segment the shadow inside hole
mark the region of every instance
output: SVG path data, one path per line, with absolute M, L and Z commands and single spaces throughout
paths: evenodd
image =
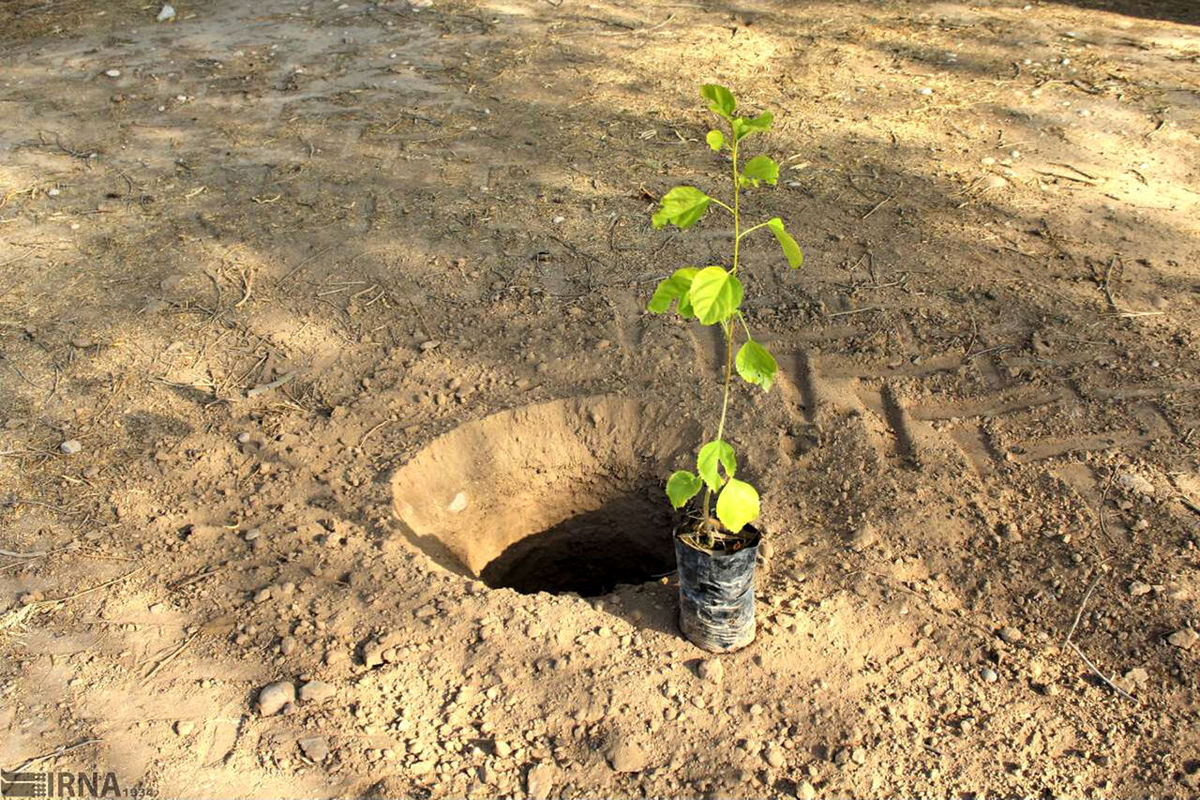
M 575 593 L 586 597 L 609 593 L 621 584 L 637 584 L 659 579 L 675 569 L 672 535 L 672 514 L 665 500 L 652 499 L 650 492 L 620 497 L 595 510 L 576 515 L 544 531 L 530 535 L 512 544 L 483 569 L 480 578 L 491 588 L 510 588 L 522 593 Z

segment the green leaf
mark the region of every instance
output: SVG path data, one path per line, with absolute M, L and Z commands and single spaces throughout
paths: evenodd
M 760 514 L 760 500 L 757 491 L 748 483 L 730 478 L 718 497 L 716 505 L 716 514 L 722 525 L 732 533 L 737 533 L 748 523 L 758 518 Z
M 719 130 L 710 130 L 706 136 L 706 141 L 709 147 L 714 151 L 720 151 L 724 143 L 724 136 Z
M 742 345 L 736 357 L 735 364 L 739 375 L 749 383 L 760 385 L 765 391 L 770 389 L 777 372 L 777 363 L 773 356 L 763 347 L 752 339 Z
M 770 219 L 767 223 L 777 239 L 791 268 L 798 268 L 803 262 L 803 254 L 797 243 L 786 231 L 780 217 Z
M 731 120 L 734 142 L 739 141 L 745 137 L 749 131 L 746 128 L 746 118 L 735 118 Z
M 767 110 L 757 117 L 745 119 L 744 126 L 748 132 L 754 131 L 759 132 L 764 132 L 770 129 L 773 122 L 773 114 Z
M 668 278 L 659 283 L 647 307 L 650 312 L 658 314 L 668 311 L 674 301 L 679 300 L 678 313 L 685 318 L 694 316 L 688 297 L 688 293 L 695 276 L 699 271 L 696 267 L 688 267 L 677 270 Z
M 710 101 L 709 109 L 728 120 L 732 120 L 736 107 L 736 102 L 734 97 L 728 89 L 722 86 L 713 84 L 706 84 L 701 87 L 701 96 Z
M 765 112 L 759 116 L 752 118 L 740 117 L 731 120 L 735 141 L 739 141 L 751 133 L 756 132 L 764 132 L 770 128 L 773 120 L 773 115 L 769 112 Z
M 674 508 L 680 508 L 699 492 L 703 485 L 701 479 L 689 471 L 681 470 L 673 473 L 667 481 L 666 492 Z
M 742 169 L 742 178 L 758 186 L 761 180 L 771 185 L 776 185 L 779 173 L 779 166 L 774 160 L 764 154 L 752 158 L 746 162 Z
M 736 471 L 736 459 L 733 447 L 721 440 L 715 440 L 707 443 L 700 449 L 697 459 L 697 469 L 700 477 L 711 490 L 716 491 L 721 487 L 722 483 L 719 472 L 719 466 L 723 466 L 727 477 L 732 478 Z
M 728 320 L 741 304 L 744 292 L 742 285 L 738 278 L 719 266 L 708 266 L 694 276 L 688 295 L 692 308 L 702 325 L 710 325 Z
M 653 228 L 660 229 L 670 222 L 681 229 L 688 228 L 701 218 L 711 202 L 711 198 L 698 189 L 688 186 L 680 186 L 672 189 L 661 198 L 659 211 L 652 216 Z

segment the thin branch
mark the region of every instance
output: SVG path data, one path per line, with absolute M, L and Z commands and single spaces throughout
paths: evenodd
M 1074 642 L 1068 642 L 1067 644 L 1102 681 L 1111 688 L 1119 695 L 1133 702 L 1137 702 L 1135 697 L 1115 683 L 1101 672 L 1097 666 L 1082 652 Z

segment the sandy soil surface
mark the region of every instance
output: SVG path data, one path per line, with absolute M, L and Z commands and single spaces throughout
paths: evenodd
M 35 771 L 113 771 L 126 789 L 179 797 L 490 796 L 1196 796 L 1200 791 L 1200 465 L 1200 14 L 1192 2 L 665 2 L 538 0 L 182 2 L 170 23 L 144 2 L 0 1 L 0 766 Z M 782 216 L 807 251 L 804 269 L 788 272 L 769 237 L 746 248 L 747 315 L 779 357 L 784 378 L 771 394 L 738 389 L 732 437 L 765 498 L 758 641 L 738 654 L 711 660 L 679 637 L 660 483 L 711 422 L 718 389 L 719 341 L 691 326 L 642 312 L 655 282 L 679 265 L 720 262 L 730 237 L 714 223 L 680 234 L 649 227 L 654 199 L 679 182 L 719 191 L 725 167 L 702 143 L 709 124 L 696 87 L 714 80 L 732 87 L 747 108 L 775 110 L 778 126 L 758 143 L 784 164 L 779 187 L 753 194 L 751 213 Z

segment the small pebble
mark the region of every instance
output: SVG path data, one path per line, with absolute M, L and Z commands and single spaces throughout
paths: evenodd
M 329 750 L 328 742 L 324 737 L 316 736 L 299 739 L 297 743 L 301 750 L 308 759 L 315 762 L 321 762 L 328 756 Z
M 981 673 L 981 675 L 985 682 L 992 683 L 996 682 L 999 677 L 997 672 L 991 668 L 984 668 Z
M 105 71 L 105 75 L 111 78 L 116 78 L 120 77 L 122 73 L 119 69 L 110 69 Z
M 286 680 L 269 684 L 260 690 L 257 700 L 260 713 L 265 717 L 277 714 L 295 703 L 296 694 L 294 685 Z
M 526 786 L 528 797 L 532 800 L 547 800 L 554 788 L 557 777 L 557 771 L 554 764 L 544 762 L 531 767 L 526 776 Z
M 80 441 L 76 439 L 71 439 L 62 442 L 58 447 L 63 454 L 70 455 L 78 454 L 82 449 L 82 445 Z
M 1169 635 L 1167 638 L 1168 643 L 1183 650 L 1189 650 L 1200 638 L 1200 634 L 1190 628 L 1183 628 Z
M 299 694 L 299 698 L 301 702 L 310 703 L 319 703 L 327 701 L 336 695 L 337 690 L 334 685 L 317 680 L 307 682 L 300 687 Z

